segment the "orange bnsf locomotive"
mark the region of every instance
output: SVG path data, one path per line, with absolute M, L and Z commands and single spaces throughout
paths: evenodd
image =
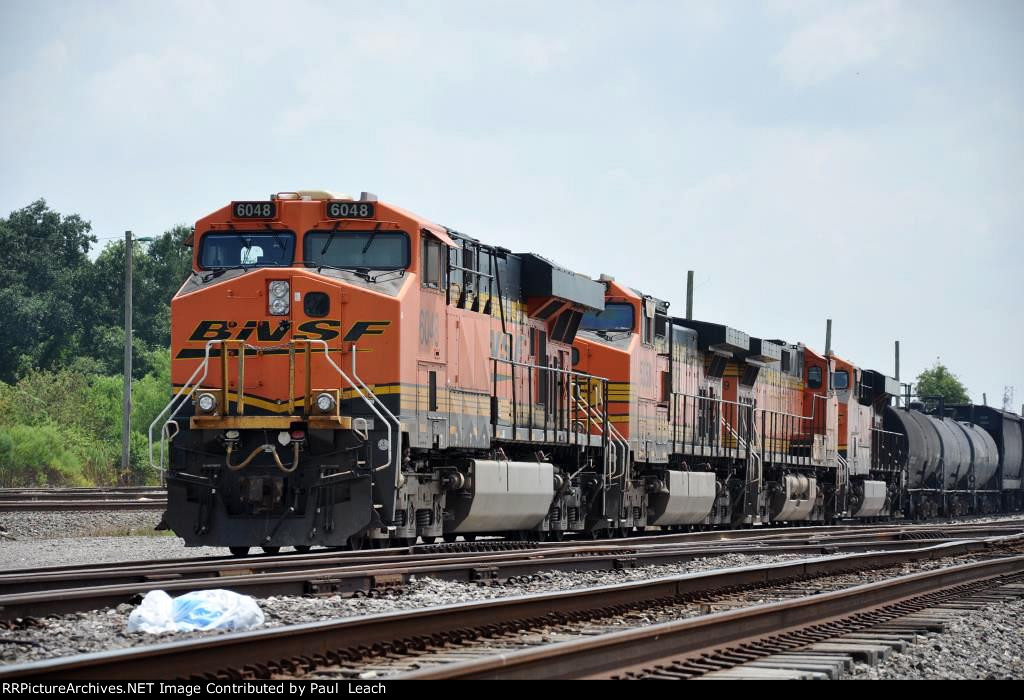
M 603 276 L 595 281 L 532 253 L 515 253 L 435 224 L 365 193 L 357 200 L 319 191 L 282 192 L 265 201 L 236 201 L 196 222 L 193 272 L 172 300 L 172 401 L 150 428 L 153 463 L 164 472 L 169 494 L 164 522 L 190 546 L 227 546 L 238 555 L 252 549 L 385 546 L 492 535 L 516 538 L 608 537 L 642 530 L 803 522 L 1019 508 L 1024 422 L 1011 413 L 977 420 L 968 406 L 952 417 L 891 408 L 896 381 L 798 343 L 756 338 L 728 326 L 672 317 L 667 303 Z

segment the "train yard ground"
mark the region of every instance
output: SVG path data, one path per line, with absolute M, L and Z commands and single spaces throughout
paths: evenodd
M 1024 518 L 1009 516 L 923 524 L 903 523 L 729 531 L 597 541 L 510 545 L 490 542 L 354 552 L 326 551 L 233 558 L 216 549 L 185 549 L 177 538 L 153 531 L 159 510 L 29 510 L 0 512 L 0 649 L 0 677 L 139 676 L 138 653 L 159 654 L 161 674 L 173 678 L 177 667 L 198 675 L 331 678 L 474 677 L 519 673 L 533 678 L 566 675 L 548 655 L 585 653 L 573 644 L 605 648 L 604 658 L 619 658 L 614 635 L 637 634 L 629 648 L 648 648 L 643 635 L 661 626 L 707 624 L 715 615 L 747 613 L 759 606 L 802 604 L 813 595 L 840 594 L 856 586 L 889 585 L 894 577 L 940 572 L 967 565 L 1003 566 L 998 572 L 920 592 L 887 619 L 858 620 L 859 609 L 844 610 L 836 627 L 815 629 L 756 648 L 723 635 L 717 659 L 706 649 L 658 657 L 656 650 L 621 669 L 575 658 L 570 667 L 601 677 L 685 677 L 928 678 L 1024 678 L 1024 580 L 1020 580 Z M 270 653 L 258 658 L 238 644 L 239 635 L 206 633 L 151 636 L 124 632 L 128 615 L 144 591 L 160 587 L 172 593 L 223 586 L 256 596 L 267 618 L 263 629 L 251 632 Z M 188 658 L 174 659 L 149 647 L 183 640 Z M 100 653 L 106 665 L 94 666 L 87 655 Z M 794 631 L 764 631 L 758 641 Z M 528 657 L 537 665 L 508 670 Z

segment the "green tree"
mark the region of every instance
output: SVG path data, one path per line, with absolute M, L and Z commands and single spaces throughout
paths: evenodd
M 133 348 L 134 352 L 133 377 L 139 379 L 154 370 L 153 365 L 148 361 L 155 351 L 165 352 L 170 343 L 170 300 L 191 271 L 191 251 L 182 244 L 190 233 L 190 228 L 179 225 L 167 231 L 151 243 L 137 243 L 133 255 Z M 91 310 L 91 330 L 82 343 L 83 354 L 96 358 L 108 374 L 115 374 L 121 367 L 123 348 L 123 315 L 125 247 L 122 240 L 105 246 L 95 261 L 83 306 Z
M 961 382 L 958 377 L 950 372 L 938 359 L 933 367 L 925 370 L 918 375 L 915 389 L 919 397 L 931 397 L 940 396 L 944 398 L 947 405 L 954 404 L 970 403 L 970 398 L 967 389 Z
M 90 281 L 91 263 L 87 253 L 96 239 L 90 232 L 91 224 L 77 215 L 64 216 L 49 209 L 45 201 L 41 199 L 0 219 L 0 250 L 4 251 L 0 265 L 0 305 L 4 318 L 4 331 L 0 336 L 0 381 L 11 381 L 31 368 L 50 368 L 72 359 L 78 354 L 78 340 L 86 330 L 89 312 L 78 303 Z
M 91 261 L 90 248 L 97 240 L 90 232 L 90 224 L 77 215 L 66 216 L 50 210 L 43 199 L 0 219 L 0 303 L 6 333 L 0 334 L 0 486 L 154 483 L 158 476 L 149 467 L 147 428 L 169 398 L 170 300 L 191 271 L 191 251 L 182 245 L 190 234 L 190 227 L 176 226 L 149 243 L 137 243 L 133 255 L 134 266 L 133 403 L 130 470 L 123 471 L 120 460 L 122 389 L 124 241 L 113 241 Z

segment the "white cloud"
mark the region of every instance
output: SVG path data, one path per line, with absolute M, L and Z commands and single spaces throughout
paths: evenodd
M 823 82 L 849 71 L 864 67 L 884 58 L 892 65 L 905 66 L 912 61 L 920 39 L 918 32 L 920 18 L 912 16 L 904 4 L 896 0 L 867 0 L 860 2 L 829 6 L 831 11 L 815 17 L 789 37 L 776 59 L 787 82 L 803 87 Z

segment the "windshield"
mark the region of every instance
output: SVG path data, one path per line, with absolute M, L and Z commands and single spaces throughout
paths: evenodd
M 394 270 L 407 268 L 410 260 L 409 240 L 407 234 L 399 232 L 351 231 L 315 231 L 307 233 L 304 239 L 304 259 L 307 265 L 315 267 L 320 265 L 347 269 Z
M 623 303 L 608 303 L 603 311 L 597 312 L 590 312 L 584 315 L 580 328 L 589 331 L 632 331 L 634 327 L 634 309 L 631 304 Z
M 204 269 L 219 269 L 239 267 L 290 266 L 294 257 L 294 234 L 290 232 L 274 232 L 266 231 L 255 233 L 247 232 L 209 233 L 202 237 L 199 259 L 199 266 Z

